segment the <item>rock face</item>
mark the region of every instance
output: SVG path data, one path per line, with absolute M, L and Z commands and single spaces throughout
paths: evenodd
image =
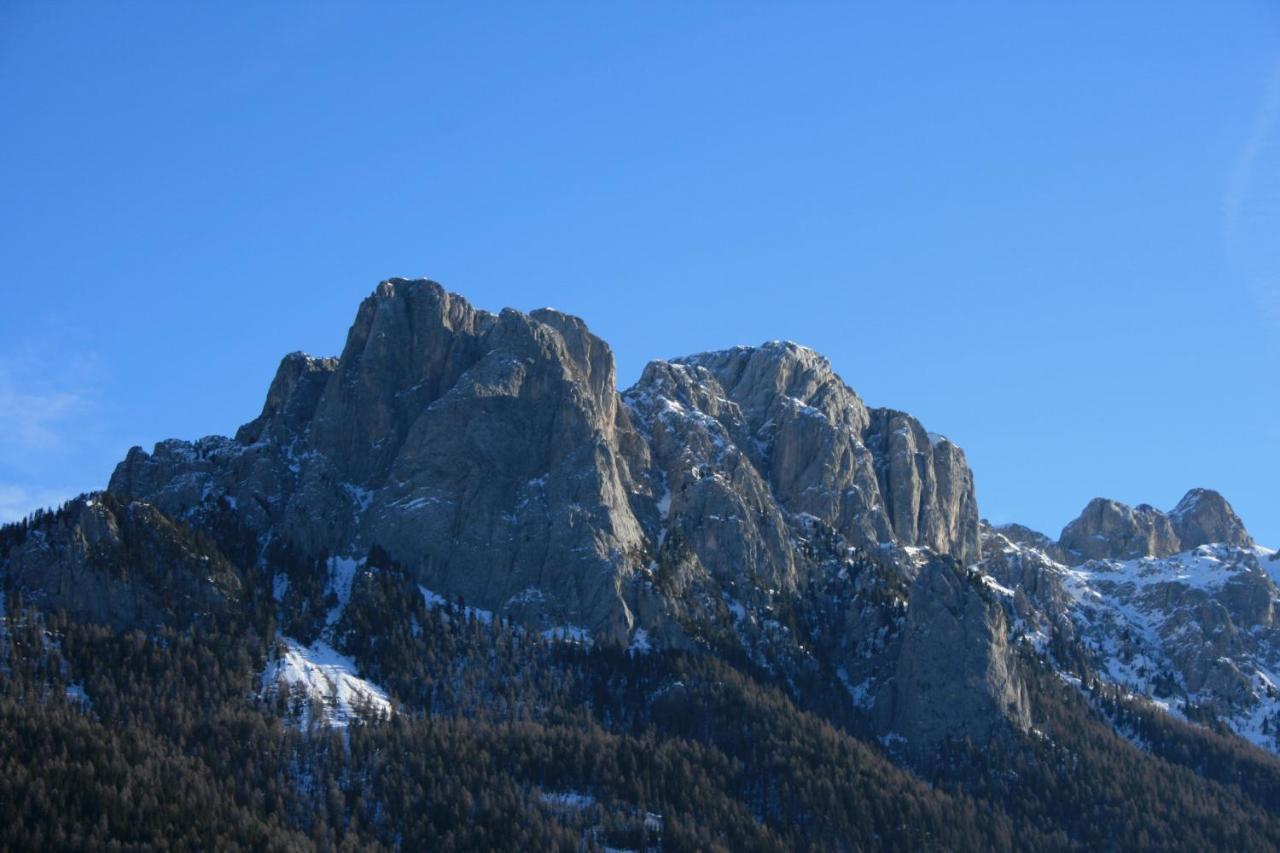
M 1108 499 L 1096 498 L 1090 502 L 1080 516 L 1065 527 L 1058 543 L 1070 563 L 1095 559 L 1132 559 L 1145 556 L 1164 557 L 1204 544 L 1215 543 L 1249 546 L 1253 543 L 1240 520 L 1223 497 L 1212 490 L 1196 488 L 1188 492 L 1168 515 L 1146 504 L 1133 507 Z
M 815 517 L 855 544 L 869 548 L 889 543 L 928 548 L 966 562 L 979 557 L 978 518 L 972 475 L 960 449 L 946 439 L 926 432 L 913 417 L 887 409 L 869 409 L 817 353 L 789 342 L 772 342 L 756 348 L 743 347 L 652 364 L 625 397 L 654 437 L 655 456 L 669 485 L 682 494 L 689 489 L 685 469 L 711 472 L 724 463 L 734 470 L 749 468 L 729 481 L 741 481 L 756 503 L 770 500 L 782 515 Z
M 229 439 L 161 443 L 151 455 L 135 448 L 111 479 L 110 492 L 148 499 L 170 513 L 201 522 L 211 502 L 225 497 L 256 535 L 287 541 L 306 553 L 360 557 L 375 542 L 414 568 L 423 584 L 500 611 L 515 599 L 536 599 L 546 620 L 581 624 L 624 639 L 633 626 L 627 581 L 644 551 L 644 534 L 632 510 L 632 476 L 620 449 L 632 431 L 624 410 L 620 415 L 611 350 L 580 321 L 551 310 L 494 315 L 477 309 L 432 282 L 385 281 L 360 307 L 340 359 L 284 358 L 260 416 Z
M 877 710 L 889 713 L 888 730 L 905 738 L 907 753 L 925 758 L 948 738 L 969 737 L 978 742 L 985 741 L 1008 721 L 1024 731 L 1031 726 L 1028 695 L 1017 670 L 1016 659 L 1009 651 L 1006 613 L 996 593 L 983 583 L 980 576 L 960 569 L 954 562 L 941 557 L 926 564 L 914 584 L 895 679 L 889 684 L 890 701 L 878 703 Z
M 793 546 L 797 517 L 818 518 L 858 547 L 921 546 L 970 562 L 980 553 L 972 476 L 958 447 L 927 432 L 908 414 L 867 408 L 816 353 L 793 344 L 773 343 L 651 364 L 626 394 L 617 393 L 612 353 L 580 320 L 552 310 L 489 314 L 429 281 L 385 281 L 360 307 L 340 359 L 317 359 L 296 353 L 284 358 L 259 417 L 228 439 L 160 443 L 151 454 L 135 448 L 111 479 L 110 492 L 152 501 L 165 512 L 200 523 L 211 502 L 225 499 L 254 533 L 288 541 L 305 552 L 358 556 L 375 542 L 415 570 L 423 584 L 499 612 L 515 612 L 624 639 L 640 625 L 637 609 L 652 615 L 664 609 L 651 593 L 651 574 L 665 549 L 673 580 L 761 578 L 773 589 L 791 590 L 812 568 Z M 648 629 L 671 633 L 670 626 L 648 618 Z
M 1167 516 L 1153 507 L 1143 504 L 1135 508 L 1112 500 L 1097 498 L 1089 503 L 1079 517 L 1064 528 L 1059 541 L 1060 546 L 1075 559 L 1080 561 L 1112 557 L 1126 559 L 1144 556 L 1166 556 L 1179 551 L 1179 540 Z
M 260 415 L 230 438 L 160 442 L 150 454 L 135 447 L 111 478 L 110 494 L 154 504 L 160 511 L 205 529 L 216 529 L 229 515 L 257 541 L 265 570 L 281 547 L 327 567 L 357 565 L 375 544 L 411 571 L 423 588 L 541 629 L 575 625 L 598 639 L 688 647 L 711 642 L 740 642 L 761 659 L 809 667 L 814 639 L 790 634 L 771 614 L 859 564 L 875 565 L 859 583 L 880 597 L 855 601 L 858 617 L 835 616 L 840 629 L 825 639 L 841 649 L 869 648 L 859 632 L 877 630 L 875 665 L 849 658 L 847 669 L 874 684 L 886 682 L 901 656 L 923 655 L 937 636 L 965 636 L 967 689 L 984 695 L 939 723 L 906 698 L 877 692 L 875 703 L 894 701 L 897 711 L 876 714 L 899 735 L 929 743 L 942 736 L 984 735 L 993 723 L 966 719 L 996 707 L 999 720 L 1022 720 L 1016 684 L 995 620 L 965 589 L 934 578 L 921 588 L 911 585 L 921 565 L 942 554 L 963 566 L 982 555 L 973 478 L 961 449 L 902 412 L 867 407 L 819 355 L 794 343 L 775 342 L 650 363 L 634 387 L 618 393 L 612 352 L 581 320 L 552 310 L 487 313 L 431 282 L 396 279 L 382 283 L 361 305 L 339 359 L 317 359 L 296 352 L 283 359 Z M 905 596 L 942 594 L 967 613 L 961 623 L 929 634 L 928 620 L 952 618 L 930 604 L 903 623 Z M 903 664 L 914 685 L 926 678 L 924 664 Z M 909 622 L 905 643 L 895 633 Z
M 1249 547 L 1255 544 L 1245 528 L 1243 523 L 1223 496 L 1212 490 L 1198 488 L 1190 490 L 1169 514 L 1170 521 L 1183 549 L 1187 549 L 1206 544 L 1219 543 L 1232 546 Z

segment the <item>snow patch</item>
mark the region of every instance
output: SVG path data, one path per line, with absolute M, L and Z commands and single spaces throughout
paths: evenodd
M 356 514 L 362 514 L 367 511 L 374 498 L 374 493 L 368 489 L 349 483 L 342 483 L 343 487 L 351 499 L 356 508 Z
M 1001 595 L 1012 598 L 1015 595 L 1013 590 L 1001 584 L 993 577 L 984 573 L 980 575 L 982 583 L 987 587 Z
M 849 694 L 854 706 L 863 710 L 870 710 L 874 704 L 874 698 L 871 691 L 872 679 L 868 678 L 856 684 L 852 684 L 847 670 L 840 666 L 837 670 L 837 676 Z
M 358 669 L 352 659 L 339 653 L 324 641 L 317 641 L 307 648 L 291 639 L 282 637 L 284 652 L 268 664 L 261 678 L 262 695 L 272 698 L 278 694 L 282 685 L 289 685 L 291 691 L 301 691 L 302 696 L 319 704 L 319 718 L 312 720 L 312 702 L 303 702 L 298 725 L 305 730 L 312 724 L 333 728 L 345 728 L 360 715 L 362 710 L 387 717 L 394 711 L 390 700 L 382 688 L 358 676 Z
M 657 508 L 659 512 L 661 520 L 665 522 L 669 518 L 672 499 L 672 493 L 669 487 L 664 482 L 664 492 L 657 502 Z
M 584 645 L 589 645 L 592 641 L 592 636 L 589 630 L 575 626 L 569 625 L 567 626 L 557 626 L 542 632 L 542 637 L 549 641 L 556 641 L 567 642 Z
M 329 586 L 338 598 L 338 604 L 329 611 L 326 620 L 326 626 L 332 626 L 337 623 L 350 600 L 351 589 L 357 573 L 365 564 L 365 560 L 347 556 L 348 557 L 332 557 L 328 560 Z
M 419 589 L 424 599 L 425 606 L 429 610 L 441 607 L 446 607 L 449 603 L 445 597 L 419 584 Z M 493 621 L 493 612 L 468 606 L 463 608 L 464 616 L 474 618 L 486 625 Z
M 287 575 L 283 573 L 278 573 L 273 578 L 273 597 L 276 602 L 283 602 L 289 586 L 289 580 Z
M 544 792 L 539 796 L 542 802 L 555 807 L 579 810 L 587 808 L 595 804 L 596 800 L 592 795 L 573 791 L 565 792 Z
M 645 654 L 652 651 L 652 647 L 648 632 L 642 628 L 637 628 L 628 647 L 629 652 L 635 654 Z
M 67 685 L 65 689 L 65 694 L 68 701 L 82 706 L 87 709 L 92 709 L 92 702 L 81 683 L 73 683 Z

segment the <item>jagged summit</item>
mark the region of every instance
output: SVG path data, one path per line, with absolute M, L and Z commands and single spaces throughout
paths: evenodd
M 949 442 L 935 442 L 914 417 L 889 409 L 870 409 L 833 370 L 828 360 L 813 350 L 788 342 L 772 342 L 756 347 L 738 347 L 652 364 L 626 395 L 646 422 L 653 419 L 653 401 L 696 411 L 690 425 L 706 427 L 705 417 L 716 421 L 788 510 L 816 516 L 856 543 L 873 546 L 894 541 L 911 546 L 925 546 L 967 562 L 979 556 L 976 504 L 971 473 L 959 448 Z
M 1195 488 L 1187 492 L 1174 509 L 1166 513 L 1146 503 L 1134 507 L 1102 497 L 1091 500 L 1080 516 L 1065 527 L 1058 542 L 1070 560 L 1080 562 L 1092 559 L 1130 559 L 1147 556 L 1164 557 L 1202 545 L 1216 543 L 1250 547 L 1254 542 L 1230 505 L 1218 492 L 1209 489 Z
M 662 647 L 705 643 L 708 626 L 729 623 L 734 642 L 808 655 L 775 626 L 774 605 L 817 583 L 834 582 L 860 561 L 874 563 L 884 592 L 884 653 L 846 661 L 885 728 L 920 740 L 990 730 L 958 714 L 924 715 L 930 696 L 896 700 L 893 686 L 898 665 L 892 601 L 909 595 L 922 566 L 944 554 L 959 568 L 980 558 L 977 502 L 964 452 L 900 411 L 868 407 L 816 351 L 779 340 L 650 363 L 634 387 L 618 392 L 612 351 L 580 318 L 555 310 L 486 312 L 430 280 L 388 279 L 361 302 L 339 358 L 319 359 L 297 353 L 284 357 L 259 416 L 228 438 L 160 442 L 150 454 L 135 447 L 114 474 L 108 490 L 121 498 L 144 500 L 195 526 L 210 527 L 232 506 L 237 524 L 262 543 L 357 566 L 375 544 L 408 569 L 422 588 L 542 630 Z M 972 672 L 1008 670 L 989 609 L 967 600 L 971 586 L 933 581 L 920 589 L 946 589 L 952 611 L 970 614 L 948 628 L 948 635 L 964 643 Z M 910 648 L 925 648 L 929 628 L 916 620 Z M 1018 687 L 995 681 L 1007 706 Z
M 1068 680 L 1096 672 L 1145 692 L 1178 688 L 1183 708 L 1211 704 L 1256 742 L 1272 747 L 1268 673 L 1275 647 L 1275 559 L 1253 542 L 1225 498 L 1194 488 L 1170 512 L 1095 498 L 1056 541 L 1026 527 L 980 523 L 971 470 L 960 447 L 901 411 L 867 406 L 822 355 L 792 342 L 775 341 L 650 362 L 632 388 L 617 390 L 613 352 L 581 319 L 554 309 L 485 311 L 429 280 L 390 279 L 360 303 L 340 357 L 284 356 L 258 415 L 230 437 L 160 441 L 150 453 L 135 447 L 115 470 L 100 509 L 89 503 L 42 525 L 8 555 L 7 573 L 46 604 L 128 625 L 165 624 L 237 607 L 235 580 L 250 576 L 280 632 L 282 645 L 262 681 L 267 695 L 283 671 L 330 672 L 334 696 L 357 689 L 356 650 L 369 654 L 369 626 L 409 600 L 429 610 L 458 601 L 454 616 L 509 621 L 520 635 L 618 643 L 634 650 L 686 649 L 731 656 L 828 701 L 834 691 L 891 750 L 923 763 L 954 738 L 983 743 L 1036 725 L 1026 654 L 1051 649 Z M 156 572 L 119 574 L 131 542 L 143 543 Z M 181 550 L 207 547 L 213 572 Z M 372 604 L 379 583 L 397 604 Z M 159 612 L 176 595 L 189 605 Z M 115 524 L 120 540 L 98 535 Z M 372 681 L 364 694 L 386 698 Z

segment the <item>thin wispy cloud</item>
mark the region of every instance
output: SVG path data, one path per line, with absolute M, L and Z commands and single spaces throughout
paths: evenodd
M 83 467 L 85 453 L 99 441 L 97 422 L 100 413 L 102 372 L 94 353 L 66 347 L 65 336 L 57 347 L 58 336 L 43 335 L 9 343 L 0 353 L 0 523 L 21 519 L 37 508 L 55 506 L 83 490 L 66 484 L 79 478 L 68 473 Z
M 24 388 L 0 366 L 0 435 L 3 435 L 2 452 L 4 457 L 36 451 L 44 451 L 56 449 L 63 444 L 66 430 L 75 416 L 87 409 L 87 399 L 82 392 L 67 390 L 39 390 Z
M 1280 329 L 1280 246 L 1275 243 L 1274 236 L 1280 229 L 1280 175 L 1270 166 L 1275 160 L 1271 151 L 1280 122 L 1280 63 L 1266 81 L 1248 134 L 1237 155 L 1228 176 L 1223 201 L 1223 235 L 1228 257 L 1243 270 L 1257 306 L 1261 323 L 1268 329 Z
M 1224 226 L 1224 235 L 1228 249 L 1233 253 L 1239 251 L 1242 237 L 1242 226 L 1252 194 L 1259 162 L 1280 120 L 1280 63 L 1268 79 L 1263 91 L 1262 98 L 1253 120 L 1250 131 L 1236 158 L 1229 174 L 1223 200 Z
M 18 484 L 0 483 L 0 524 L 17 521 L 29 515 L 37 508 L 50 508 L 58 506 L 79 492 L 75 488 L 35 488 Z

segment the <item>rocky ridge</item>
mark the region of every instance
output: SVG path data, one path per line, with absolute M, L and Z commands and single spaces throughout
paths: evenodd
M 145 622 L 157 605 L 140 592 L 103 580 L 89 601 L 67 585 L 104 523 L 90 510 L 110 503 L 112 518 L 150 518 L 149 527 L 207 536 L 235 563 L 271 577 L 285 637 L 268 673 L 320 672 L 336 720 L 350 719 L 351 694 L 382 701 L 384 695 L 349 666 L 336 628 L 374 547 L 406 569 L 431 608 L 457 599 L 467 613 L 503 619 L 553 638 L 620 643 L 635 650 L 674 648 L 741 653 L 784 683 L 828 684 L 841 693 L 885 744 L 923 761 L 946 739 L 986 740 L 1034 725 L 1021 672 L 1027 650 L 1053 660 L 1065 677 L 1120 683 L 1190 718 L 1201 706 L 1229 720 L 1245 736 L 1270 747 L 1274 584 L 1269 553 L 1256 547 L 1228 503 L 1213 491 L 1193 490 L 1169 513 L 1097 499 L 1055 540 L 1017 524 L 995 529 L 980 524 L 971 471 L 960 448 L 903 412 L 867 406 L 817 352 L 779 341 L 649 363 L 633 388 L 617 390 L 612 352 L 580 319 L 553 310 L 485 312 L 430 281 L 391 279 L 362 302 L 339 358 L 284 357 L 259 415 L 235 433 L 132 449 L 113 474 L 106 494 L 71 506 L 82 518 L 59 533 L 59 550 L 17 549 L 2 568 L 19 588 L 52 592 L 54 602 L 121 625 Z M 217 572 L 180 594 L 208 612 L 235 595 Z M 163 588 L 193 571 L 153 580 Z
M 1113 500 L 1097 497 L 1089 503 L 1080 516 L 1065 527 L 1057 544 L 1066 562 L 1081 562 L 1092 559 L 1132 559 L 1146 556 L 1165 557 L 1203 545 L 1215 543 L 1244 547 L 1254 544 L 1240 519 L 1221 495 L 1209 489 L 1198 488 L 1188 491 L 1174 509 L 1166 513 L 1146 504 L 1131 507 Z
M 868 656 L 861 637 L 830 637 L 840 669 L 863 688 L 858 696 L 883 729 L 918 743 L 967 733 L 971 722 L 958 715 L 918 726 L 916 705 L 893 698 L 901 653 L 920 654 L 926 632 L 891 603 L 910 599 L 920 567 L 946 555 L 957 578 L 981 553 L 973 478 L 960 448 L 903 412 L 867 407 L 819 354 L 790 342 L 775 342 L 651 363 L 633 388 L 617 391 L 612 351 L 581 320 L 553 310 L 489 314 L 430 281 L 394 279 L 384 282 L 361 304 L 340 358 L 284 357 L 260 415 L 229 438 L 160 442 L 151 453 L 134 447 L 112 477 L 108 491 L 121 499 L 142 501 L 197 527 L 210 527 L 228 511 L 259 543 L 262 562 L 274 542 L 323 559 L 359 562 L 374 544 L 410 568 L 424 589 L 541 630 L 632 644 L 691 647 L 722 641 L 744 644 L 765 667 L 818 666 L 811 640 L 773 618 L 777 608 L 823 580 L 866 564 L 857 583 L 880 601 L 867 617 L 882 632 L 878 653 Z M 980 592 L 969 583 L 942 584 L 931 574 L 930 594 L 952 602 L 965 617 L 946 629 L 966 636 L 973 671 L 1012 672 L 993 614 L 969 599 Z M 1001 709 L 1019 704 L 1016 679 L 984 681 Z M 1025 725 L 1025 712 L 1000 716 Z M 849 631 L 868 627 L 848 619 Z
M 1100 681 L 1151 701 L 1169 713 L 1195 721 L 1219 719 L 1240 736 L 1271 751 L 1280 751 L 1280 623 L 1276 622 L 1280 595 L 1280 561 L 1274 551 L 1256 545 L 1225 498 L 1209 489 L 1192 489 L 1168 515 L 1148 506 L 1131 507 L 1097 498 L 1064 531 L 1058 543 L 1021 527 L 984 528 L 985 560 L 976 567 L 1005 587 L 1014 641 L 1026 642 L 1048 657 L 1067 679 Z

